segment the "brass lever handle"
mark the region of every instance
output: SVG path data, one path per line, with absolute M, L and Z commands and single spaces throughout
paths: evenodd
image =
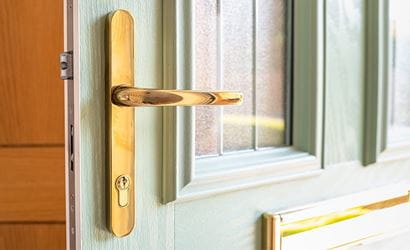
M 172 90 L 150 89 L 138 88 L 120 85 L 113 88 L 112 91 L 111 101 L 115 104 L 119 106 L 135 107 L 142 106 L 183 106 L 206 105 L 241 105 L 243 98 L 243 94 L 236 92 L 221 91 L 215 92 L 209 92 L 186 90 Z

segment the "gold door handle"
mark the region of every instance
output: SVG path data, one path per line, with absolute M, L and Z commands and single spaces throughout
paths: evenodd
M 120 85 L 112 89 L 111 101 L 118 106 L 136 107 L 145 106 L 183 106 L 206 105 L 241 105 L 244 96 L 241 93 L 224 91 L 213 92 L 209 92 L 185 90 L 172 90 L 150 89 L 137 88 Z
M 241 93 L 224 91 L 206 92 L 187 90 L 174 90 L 146 89 L 134 87 L 134 22 L 132 17 L 127 11 L 117 10 L 108 15 L 107 22 L 107 59 L 108 63 L 107 72 L 107 100 L 106 104 L 107 130 L 107 205 L 107 221 L 108 227 L 113 234 L 119 237 L 127 235 L 133 230 L 135 218 L 135 145 L 135 118 L 134 109 L 127 107 L 164 106 L 222 105 L 241 105 L 243 97 Z

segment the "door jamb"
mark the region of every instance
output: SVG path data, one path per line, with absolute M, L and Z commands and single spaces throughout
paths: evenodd
M 80 220 L 81 216 L 80 211 L 80 152 L 79 148 L 80 142 L 79 89 L 79 68 L 78 15 L 78 0 L 64 0 L 64 51 L 72 54 L 72 69 L 73 73 L 72 77 L 64 81 L 64 102 L 65 124 L 65 171 L 66 225 L 66 249 L 75 250 L 81 249 L 80 230 Z

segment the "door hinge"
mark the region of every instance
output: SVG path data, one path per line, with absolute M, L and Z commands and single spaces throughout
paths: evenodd
M 73 58 L 72 51 L 67 51 L 69 52 L 62 52 L 60 55 L 60 78 L 63 80 L 72 80 L 73 78 Z

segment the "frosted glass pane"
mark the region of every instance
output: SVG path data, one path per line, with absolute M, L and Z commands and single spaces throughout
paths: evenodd
M 205 90 L 218 90 L 218 62 L 217 21 L 217 0 L 202 0 L 196 2 L 195 11 L 195 78 L 196 89 Z M 214 107 L 204 107 L 196 107 L 196 145 L 196 156 L 207 155 L 213 155 L 218 154 L 219 145 L 220 123 L 218 113 L 220 108 Z
M 285 144 L 286 87 L 287 54 L 286 37 L 287 24 L 286 20 L 286 1 L 269 0 L 271 1 L 258 1 L 258 10 L 256 30 L 256 115 L 257 121 L 256 121 L 258 141 L 258 147 L 271 147 Z
M 390 141 L 396 141 L 410 138 L 410 52 L 410 14 L 410 2 L 407 0 L 393 0 L 390 2 L 391 18 L 391 52 L 390 88 L 390 122 L 389 137 Z
M 288 0 L 266 0 L 262 1 L 248 0 L 204 0 L 195 2 L 194 25 L 194 75 L 195 89 L 206 90 L 215 90 L 219 89 L 241 91 L 244 95 L 244 102 L 241 106 L 227 107 L 196 107 L 195 112 L 195 138 L 196 156 L 210 156 L 245 150 L 256 150 L 267 147 L 279 147 L 289 143 L 285 135 L 289 126 L 286 121 L 291 114 L 287 113 L 289 101 L 287 95 L 289 84 L 288 49 L 287 45 L 290 39 L 288 31 L 289 9 Z
M 253 118 L 253 27 L 253 0 L 223 0 L 222 5 L 222 73 L 223 88 L 225 89 L 241 91 L 244 95 L 244 102 L 241 106 L 231 107 L 224 107 L 223 114 L 224 121 L 223 130 L 223 147 L 224 151 L 234 151 L 253 148 L 254 136 L 254 128 L 252 124 Z

